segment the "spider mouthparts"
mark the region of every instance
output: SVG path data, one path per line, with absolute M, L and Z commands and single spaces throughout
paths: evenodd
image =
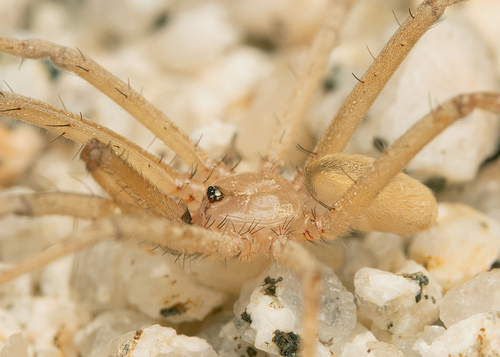
M 181 218 L 182 221 L 190 225 L 192 225 L 192 218 L 190 212 L 188 208 L 187 207 L 184 213 Z

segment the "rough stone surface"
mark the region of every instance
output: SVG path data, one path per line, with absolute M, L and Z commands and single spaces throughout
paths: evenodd
M 27 356 L 28 346 L 28 340 L 23 336 L 21 332 L 21 328 L 12 315 L 7 311 L 3 309 L 0 309 L 0 357 L 18 356 L 12 352 L 19 353 L 19 356 Z
M 425 325 L 431 323 L 437 319 L 441 300 L 441 287 L 425 269 L 413 261 L 408 261 L 397 274 L 391 273 L 369 268 L 362 268 L 355 276 L 356 300 L 361 312 L 367 317 L 371 319 L 378 328 L 387 330 L 392 334 L 403 336 L 410 336 L 422 330 Z
M 446 185 L 441 192 L 437 194 L 437 200 L 445 202 L 460 202 L 466 204 L 479 211 L 499 221 L 500 221 L 500 161 L 496 160 L 480 168 L 476 180 L 458 185 Z
M 192 357 L 206 356 L 207 357 L 217 357 L 216 353 L 210 345 L 205 341 L 197 337 L 190 337 L 182 335 L 178 335 L 173 328 L 154 325 L 141 330 L 137 330 L 126 334 L 115 339 L 111 342 L 111 346 L 108 350 L 108 354 L 112 355 L 132 357 L 175 357 L 179 356 Z
M 254 347 L 254 345 L 247 342 L 243 340 L 238 332 L 235 327 L 233 322 L 231 321 L 221 328 L 219 335 L 222 340 L 222 344 L 217 350 L 218 356 L 221 357 L 245 356 L 254 357 L 264 357 L 269 356 L 269 354 Z
M 443 299 L 440 314 L 440 318 L 447 328 L 471 316 L 480 313 L 485 312 L 491 309 L 500 311 L 500 269 L 495 269 L 489 272 L 480 273 L 473 278 L 464 283 L 453 288 L 447 292 Z
M 381 139 L 390 145 L 418 120 L 429 112 L 431 108 L 456 95 L 476 91 L 498 91 L 498 85 L 488 73 L 492 73 L 494 68 L 486 46 L 471 27 L 450 21 L 446 21 L 429 31 L 418 43 L 395 74 L 370 111 L 368 125 L 372 127 L 371 136 Z M 481 163 L 495 150 L 498 137 L 499 120 L 494 114 L 476 111 L 466 118 L 454 124 L 425 147 L 410 163 L 406 169 L 411 173 L 421 178 L 444 177 L 451 181 L 467 181 L 473 179 Z M 361 147 L 366 145 L 366 137 L 354 137 Z M 429 88 L 431 92 L 431 106 L 425 98 L 429 98 Z M 377 154 L 372 145 L 371 150 L 366 154 Z M 451 61 L 455 64 L 452 68 L 448 65 Z M 456 76 L 457 70 L 461 76 Z M 457 53 L 463 54 L 457 57 Z
M 80 329 L 75 335 L 74 342 L 78 350 L 79 355 L 83 357 L 98 357 L 102 356 L 102 351 L 107 349 L 111 340 L 130 331 L 148 327 L 154 323 L 154 321 L 132 310 L 120 309 L 109 310 L 99 315 Z
M 458 357 L 465 356 L 469 357 L 476 356 L 486 356 L 490 357 L 497 356 L 500 350 L 500 312 L 495 310 L 489 310 L 489 311 L 472 316 L 449 327 L 443 335 L 439 337 L 430 345 L 423 341 L 419 341 L 415 344 L 415 348 L 421 353 L 422 357 L 434 357 L 447 356 Z
M 130 304 L 151 318 L 156 319 L 164 319 L 175 323 L 202 319 L 214 308 L 221 305 L 226 297 L 224 293 L 201 285 L 198 281 L 188 276 L 183 270 L 181 264 L 175 263 L 176 257 L 162 255 L 160 250 L 157 255 L 151 251 L 151 247 L 138 247 L 134 245 L 122 245 L 114 243 L 109 244 L 105 243 L 98 246 L 85 254 L 73 277 L 75 290 L 91 310 L 97 310 L 103 307 L 125 307 Z
M 244 340 L 253 344 L 258 348 L 266 352 L 278 354 L 281 347 L 279 341 L 284 333 L 287 340 L 300 341 L 302 313 L 302 300 L 300 282 L 288 269 L 275 265 L 266 271 L 253 283 L 245 286 L 234 308 L 235 316 L 234 325 Z M 344 344 L 356 323 L 355 306 L 353 302 L 353 296 L 343 288 L 340 282 L 331 269 L 325 267 L 322 269 L 323 291 L 319 316 L 319 338 L 318 347 L 319 353 L 330 354 L 324 347 L 340 351 L 340 347 Z M 298 345 L 292 347 L 297 349 Z
M 23 336 L 22 333 L 16 333 L 9 336 L 0 350 L 0 357 L 28 357 L 33 355 L 29 353 L 29 343 L 28 339 Z
M 446 291 L 453 287 L 466 281 L 478 273 L 484 271 L 488 271 L 500 252 L 500 224 L 487 216 L 463 204 L 456 204 L 440 203 L 438 217 L 436 225 L 428 231 L 415 234 L 409 248 L 410 257 L 425 267 Z
M 379 342 L 371 332 L 368 331 L 356 336 L 345 344 L 340 357 L 375 357 L 373 356 L 382 357 L 404 357 L 404 355 L 393 346 L 384 342 Z

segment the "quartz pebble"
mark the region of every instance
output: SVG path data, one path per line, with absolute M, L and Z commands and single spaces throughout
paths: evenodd
M 476 179 L 473 181 L 457 185 L 446 185 L 443 190 L 437 194 L 437 200 L 445 202 L 458 202 L 466 204 L 500 222 L 500 161 L 496 160 L 483 166 L 480 170 Z
M 221 328 L 219 336 L 222 338 L 222 343 L 220 347 L 217 351 L 219 357 L 247 356 L 254 357 L 264 357 L 269 355 L 263 351 L 257 349 L 251 344 L 243 340 L 242 338 L 236 329 L 233 322 L 231 321 Z
M 202 285 L 184 272 L 181 265 L 175 263 L 176 257 L 162 254 L 161 250 L 156 254 L 151 251 L 151 247 L 111 243 L 106 242 L 84 253 L 79 265 L 73 277 L 75 290 L 82 300 L 91 311 L 98 311 L 104 307 L 125 307 L 130 304 L 149 317 L 155 319 L 165 319 L 173 323 L 177 323 L 202 319 L 216 307 L 220 306 L 226 300 L 226 294 L 222 292 Z
M 107 349 L 111 340 L 132 330 L 137 330 L 154 324 L 154 321 L 143 315 L 133 310 L 121 309 L 113 309 L 102 313 L 97 316 L 91 321 L 78 330 L 74 337 L 74 341 L 80 357 L 98 357 L 102 356 L 102 351 Z
M 498 85 L 490 74 L 494 72 L 494 68 L 484 43 L 470 26 L 449 21 L 445 21 L 428 32 L 417 44 L 390 81 L 368 114 L 370 127 L 375 129 L 370 136 L 381 139 L 390 145 L 418 120 L 440 103 L 458 94 L 480 91 L 498 91 Z M 494 152 L 499 134 L 499 120 L 495 115 L 476 110 L 472 114 L 448 128 L 421 151 L 405 169 L 422 179 L 436 176 L 444 177 L 453 182 L 466 181 L 473 179 L 481 163 Z M 359 146 L 366 145 L 366 137 L 354 137 L 354 142 L 360 141 Z M 362 151 L 366 154 L 377 154 L 373 148 L 370 152 Z M 429 91 L 432 104 L 428 105 Z M 453 61 L 453 66 L 448 65 Z
M 160 62 L 167 68 L 183 71 L 198 71 L 208 64 L 213 63 L 221 58 L 224 52 L 237 43 L 239 36 L 237 31 L 228 20 L 227 9 L 217 2 L 202 2 L 180 13 L 172 20 L 171 24 L 163 29 L 157 36 L 156 40 L 149 49 L 150 55 Z
M 415 335 L 414 339 L 408 339 L 411 341 L 406 341 L 405 347 L 407 348 L 405 355 L 413 357 L 421 357 L 423 351 L 428 351 L 429 346 L 436 340 L 444 334 L 446 330 L 443 326 L 425 326 L 424 330 Z
M 197 337 L 190 337 L 182 335 L 178 335 L 174 329 L 169 327 L 163 327 L 159 325 L 154 325 L 141 330 L 130 332 L 115 339 L 111 343 L 107 355 L 112 355 L 132 357 L 175 357 L 179 356 L 190 357 L 197 357 L 201 356 L 208 357 L 217 357 L 216 353 L 210 345 L 204 340 Z
M 379 232 L 369 232 L 365 237 L 363 243 L 364 247 L 375 257 L 375 268 L 380 270 L 394 272 L 398 271 L 406 262 L 406 256 L 404 250 L 404 241 L 402 237 L 394 234 Z
M 437 223 L 431 230 L 415 234 L 409 248 L 410 257 L 424 266 L 441 285 L 445 291 L 468 280 L 479 272 L 488 270 L 500 254 L 500 224 L 487 216 L 463 204 L 440 203 Z
M 389 233 L 375 232 L 370 232 L 360 239 L 352 237 L 344 241 L 346 249 L 339 249 L 337 253 L 343 255 L 342 260 L 331 254 L 330 260 L 335 259 L 344 263 L 339 267 L 335 267 L 331 261 L 328 263 L 325 258 L 325 264 L 329 264 L 332 268 L 337 269 L 336 273 L 346 288 L 353 293 L 354 289 L 354 277 L 357 271 L 364 267 L 368 267 L 386 271 L 395 272 L 406 262 L 406 258 L 404 250 L 403 237 Z
M 491 309 L 500 311 L 500 269 L 491 270 L 493 271 L 480 273 L 473 278 L 461 285 L 456 286 L 447 292 L 443 299 L 440 314 L 440 318 L 447 327 L 457 323 L 473 315 L 487 311 Z
M 27 357 L 32 356 L 32 353 L 29 353 L 29 343 L 28 339 L 23 336 L 22 333 L 16 333 L 9 336 L 0 351 L 0 357 Z
M 378 341 L 370 331 L 368 331 L 361 334 L 357 335 L 351 340 L 347 342 L 344 346 L 340 357 L 404 357 L 404 355 L 395 347 L 384 342 Z
M 475 356 L 497 356 L 500 349 L 500 312 L 496 310 L 489 310 L 489 311 L 474 315 L 451 326 L 439 337 L 434 340 L 430 345 L 423 340 L 418 340 L 415 344 L 414 349 L 419 351 L 422 357 L 432 357 L 451 356 L 453 357 L 466 356 L 470 357 Z
M 442 288 L 424 268 L 413 261 L 409 261 L 395 274 L 370 268 L 361 268 L 355 276 L 355 288 L 357 304 L 360 310 L 366 317 L 370 318 L 377 327 L 388 331 L 392 334 L 403 336 L 410 336 L 422 330 L 424 326 L 438 319 Z
M 18 351 L 20 356 L 27 352 L 28 344 L 26 338 L 22 336 L 21 332 L 21 328 L 12 315 L 7 311 L 3 309 L 0 309 L 0 357 L 17 356 L 17 354 L 10 354 L 13 350 L 13 349 Z M 24 341 L 26 341 L 26 346 L 24 346 Z
M 268 41 L 272 43 L 299 44 L 304 43 L 308 43 L 316 31 L 323 23 L 325 14 L 324 9 L 326 2 L 325 0 L 315 0 L 308 2 L 306 7 L 292 0 L 286 0 L 271 2 L 264 0 L 236 0 L 231 2 L 231 9 L 234 20 L 237 23 L 255 40 Z
M 234 323 L 243 340 L 253 344 L 258 348 L 269 353 L 279 354 L 286 350 L 290 351 L 297 350 L 301 335 L 302 305 L 302 300 L 300 283 L 294 274 L 284 267 L 274 265 L 263 273 L 254 283 L 245 285 L 239 298 L 234 307 L 235 316 Z M 347 340 L 356 323 L 356 310 L 353 300 L 353 296 L 343 288 L 339 280 L 330 268 L 322 267 L 323 291 L 319 316 L 318 354 L 329 356 L 328 350 L 340 352 L 340 348 Z M 281 340 L 288 341 L 286 345 L 280 343 Z

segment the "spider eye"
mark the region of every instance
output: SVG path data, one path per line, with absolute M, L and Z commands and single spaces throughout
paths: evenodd
M 207 197 L 210 203 L 221 201 L 224 197 L 223 193 L 221 191 L 218 186 L 209 186 L 207 190 Z

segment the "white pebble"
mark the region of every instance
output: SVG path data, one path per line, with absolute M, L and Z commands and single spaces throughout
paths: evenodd
M 392 334 L 403 336 L 410 336 L 422 330 L 424 326 L 435 321 L 438 317 L 439 307 L 441 300 L 441 287 L 425 269 L 413 261 L 408 261 L 397 274 L 391 273 L 369 268 L 362 268 L 355 276 L 356 299 L 361 312 L 367 317 L 371 319 L 378 328 L 387 330 Z
M 221 328 L 219 335 L 222 339 L 222 343 L 220 348 L 217 351 L 219 357 L 247 356 L 261 357 L 265 357 L 267 354 L 264 352 L 257 349 L 251 344 L 243 340 L 238 332 L 235 327 L 233 322 L 231 321 Z
M 346 343 L 341 353 L 340 357 L 404 357 L 404 355 L 393 346 L 384 342 L 379 342 L 370 331 L 368 331 L 354 337 L 354 338 Z
M 22 333 L 16 333 L 9 336 L 0 351 L 0 357 L 27 357 L 32 356 L 32 353 L 29 353 L 29 343 L 28 339 L 23 336 Z
M 138 246 L 134 244 L 117 244 L 113 242 L 105 242 L 82 254 L 80 263 L 73 278 L 76 282 L 75 288 L 80 297 L 89 307 L 93 311 L 99 311 L 104 307 L 111 308 L 124 307 L 130 304 L 149 317 L 155 319 L 165 319 L 173 323 L 201 320 L 215 308 L 221 305 L 226 300 L 226 294 L 205 286 L 185 273 L 180 262 L 175 262 L 177 258 L 168 254 L 163 255 L 162 248 L 153 253 L 150 246 Z
M 301 335 L 302 309 L 303 302 L 300 283 L 296 276 L 287 269 L 279 266 L 275 265 L 263 273 L 254 283 L 245 286 L 234 308 L 236 317 L 234 321 L 236 328 L 244 340 L 269 353 L 279 354 L 280 352 L 297 350 Z M 334 353 L 339 353 L 341 347 L 347 340 L 356 323 L 355 306 L 353 302 L 353 296 L 343 288 L 339 280 L 330 268 L 323 267 L 322 271 L 323 291 L 319 316 L 318 354 L 330 356 L 330 352 L 325 347 Z M 279 343 L 282 337 L 289 341 L 286 345 Z
M 440 203 L 437 224 L 429 231 L 418 233 L 414 236 L 409 248 L 410 257 L 424 266 L 441 285 L 445 291 L 468 280 L 481 271 L 488 271 L 500 252 L 500 227 L 499 223 L 485 215 L 463 204 Z
M 9 338 L 21 332 L 21 328 L 12 315 L 7 311 L 3 309 L 0 309 L 0 351 L 4 351 L 3 350 L 8 343 Z M 0 357 L 4 357 L 9 356 L 4 352 L 0 352 Z M 17 336 L 15 339 L 18 340 Z
M 495 310 L 489 310 L 489 311 L 472 316 L 454 325 L 450 326 L 442 336 L 438 338 L 429 346 L 423 341 L 419 341 L 415 345 L 423 357 L 460 356 L 497 356 L 500 349 L 500 312 Z
M 417 44 L 398 70 L 378 99 L 368 115 L 373 126 L 377 128 L 372 136 L 386 140 L 390 145 L 417 121 L 441 103 L 458 94 L 480 91 L 498 91 L 498 86 L 493 76 L 494 68 L 484 43 L 470 27 L 447 20 L 432 28 Z M 453 125 L 424 148 L 407 166 L 407 170 L 423 178 L 438 176 L 446 177 L 450 181 L 465 181 L 473 179 L 481 163 L 495 151 L 499 134 L 499 120 L 495 115 L 480 111 L 474 111 L 471 115 Z
M 111 340 L 132 330 L 137 330 L 152 325 L 154 321 L 139 313 L 134 310 L 120 309 L 113 309 L 102 313 L 78 330 L 73 339 L 78 351 L 80 357 L 98 357 L 102 356 L 103 351 L 108 348 Z
M 425 326 L 424 330 L 416 335 L 415 338 L 416 338 L 412 347 L 412 354 L 418 353 L 418 357 L 428 352 L 430 345 L 444 334 L 446 330 L 443 326 Z
M 134 357 L 175 357 L 179 356 L 188 357 L 197 357 L 201 356 L 208 357 L 217 357 L 217 355 L 211 346 L 204 340 L 197 337 L 190 337 L 182 335 L 178 335 L 174 329 L 169 327 L 163 327 L 159 325 L 154 325 L 139 331 L 131 332 L 117 338 L 111 342 L 111 347 L 107 355 Z
M 149 47 L 149 53 L 167 68 L 183 71 L 197 71 L 205 66 L 218 60 L 229 47 L 236 44 L 239 37 L 238 33 L 229 22 L 226 9 L 220 4 L 213 2 L 202 2 L 197 6 L 178 14 L 166 28 L 158 35 L 157 40 Z
M 448 291 L 443 300 L 441 308 L 440 317 L 444 324 L 448 327 L 460 321 L 469 317 L 492 309 L 500 311 L 500 269 L 491 270 L 493 271 L 480 273 L 463 284 L 455 287 Z

